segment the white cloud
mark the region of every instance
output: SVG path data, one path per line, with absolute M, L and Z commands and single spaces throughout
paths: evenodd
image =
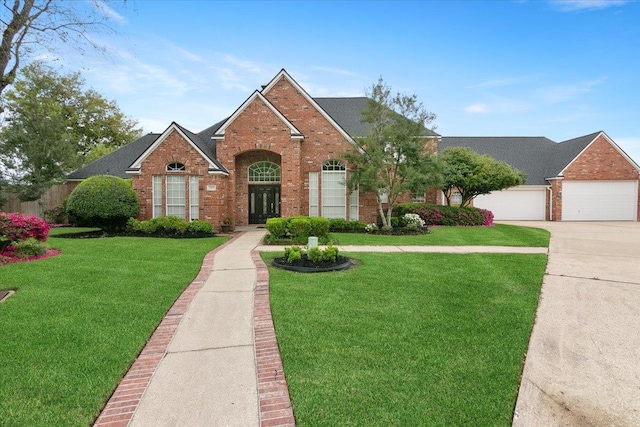
M 593 88 L 603 83 L 605 78 L 600 79 L 580 82 L 568 85 L 558 85 L 552 86 L 538 90 L 537 94 L 544 102 L 551 103 L 558 103 L 577 98 L 581 95 L 592 91 Z
M 489 112 L 490 111 L 489 107 L 485 104 L 481 103 L 475 103 L 464 108 L 464 111 L 471 114 L 485 114 Z
M 615 6 L 620 6 L 630 2 L 630 0 L 550 0 L 551 4 L 557 9 L 564 12 L 569 12 L 587 10 L 599 10 Z
M 112 8 L 102 1 L 100 0 L 93 0 L 93 5 L 97 11 L 107 18 L 122 24 L 126 24 L 128 22 L 126 18 L 122 15 L 117 12 Z

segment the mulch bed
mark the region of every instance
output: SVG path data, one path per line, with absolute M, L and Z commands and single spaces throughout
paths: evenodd
M 303 254 L 301 259 L 292 263 L 288 263 L 285 257 L 278 257 L 273 259 L 272 264 L 275 267 L 293 271 L 305 273 L 314 272 L 320 272 L 342 270 L 349 268 L 352 264 L 349 258 L 342 256 L 338 256 L 335 262 L 327 261 L 313 262 L 307 258 L 307 254 Z
M 62 252 L 58 249 L 48 249 L 44 254 L 37 256 L 33 256 L 25 258 L 17 257 L 6 257 L 0 258 L 0 266 L 10 264 L 39 260 L 44 259 L 58 255 Z

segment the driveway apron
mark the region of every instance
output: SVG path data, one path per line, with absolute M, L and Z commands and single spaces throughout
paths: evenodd
M 518 224 L 545 228 L 551 231 L 548 263 L 535 323 L 529 346 L 512 424 L 517 427 L 548 426 L 640 426 L 640 223 L 623 222 L 611 223 L 577 223 L 526 222 Z

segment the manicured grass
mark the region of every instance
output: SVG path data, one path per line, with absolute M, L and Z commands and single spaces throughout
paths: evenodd
M 170 306 L 199 271 L 204 255 L 227 239 L 221 237 L 202 239 L 168 239 L 123 237 L 88 239 L 64 239 L 52 237 L 46 243 L 62 250 L 61 255 L 42 260 L 0 267 L 0 289 L 17 289 L 16 293 L 0 305 L 0 422 L 1 426 L 87 426 L 91 423 Z M 69 230 L 54 229 L 52 235 Z
M 352 256 L 362 265 L 348 271 L 306 275 L 270 268 L 271 303 L 276 331 L 298 426 L 463 426 L 510 426 L 521 368 L 530 335 L 546 262 L 546 255 L 498 254 L 397 254 L 359 253 Z M 262 254 L 267 261 L 278 254 Z
M 549 243 L 549 232 L 543 229 L 501 224 L 497 224 L 490 227 L 430 227 L 431 234 L 411 236 L 391 236 L 353 233 L 331 233 L 331 237 L 338 241 L 339 245 L 406 245 L 463 246 L 513 246 L 536 247 L 547 247 Z

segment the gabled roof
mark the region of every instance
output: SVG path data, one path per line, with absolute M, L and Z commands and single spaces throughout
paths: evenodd
M 67 175 L 67 179 L 72 181 L 77 180 L 82 180 L 97 175 L 112 175 L 124 178 L 130 178 L 126 172 L 133 160 L 137 158 L 151 146 L 161 134 L 155 133 L 150 133 L 130 143 L 71 173 Z
M 300 131 L 268 100 L 260 92 L 256 91 L 255 92 L 220 126 L 216 130 L 212 137 L 214 139 L 222 139 L 228 126 L 243 112 L 245 111 L 248 106 L 256 100 L 263 102 L 290 130 L 290 134 L 293 139 L 302 139 L 304 138 Z
M 568 147 L 565 149 L 572 153 L 579 149 L 578 153 L 566 163 L 564 165 L 558 173 L 558 175 L 562 175 L 564 172 L 573 162 L 578 157 L 595 141 L 597 137 L 601 135 L 610 143 L 612 147 L 620 153 L 636 170 L 640 171 L 640 167 L 610 138 L 603 131 L 599 131 L 592 134 L 562 142 L 560 145 Z
M 481 154 L 487 154 L 498 160 L 503 161 L 527 174 L 526 185 L 543 185 L 548 184 L 547 179 L 561 176 L 564 170 L 603 132 L 599 131 L 591 134 L 558 143 L 544 137 L 442 137 L 439 147 L 440 154 L 444 149 L 451 147 L 468 147 Z M 611 140 L 607 137 L 610 143 L 628 160 L 637 167 L 633 161 Z
M 306 100 L 324 116 L 326 120 L 330 122 L 342 135 L 346 139 L 351 143 L 355 145 L 351 135 L 342 128 L 331 115 L 326 112 L 288 73 L 283 69 L 266 85 L 265 85 L 261 92 L 262 94 L 266 94 L 277 84 L 280 79 L 285 78 Z
M 209 173 L 219 173 L 228 174 L 228 171 L 217 161 L 213 144 L 202 141 L 200 137 L 183 127 L 174 122 L 146 149 L 146 150 L 133 161 L 127 170 L 127 173 L 138 173 L 144 160 L 174 131 L 177 131 L 199 154 L 209 162 Z

